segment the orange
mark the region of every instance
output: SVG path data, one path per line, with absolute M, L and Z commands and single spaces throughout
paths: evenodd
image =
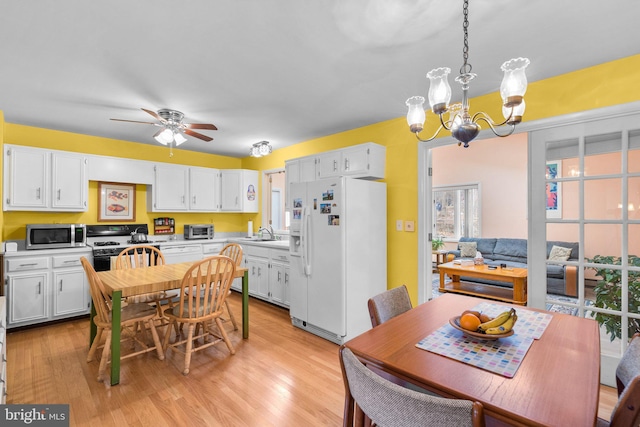
M 476 331 L 478 327 L 481 323 L 480 319 L 475 315 L 471 313 L 466 313 L 461 316 L 459 320 L 460 327 L 467 330 L 472 331 Z
M 489 316 L 483 313 L 482 312 L 479 316 L 480 321 L 483 323 L 487 322 L 493 319 Z

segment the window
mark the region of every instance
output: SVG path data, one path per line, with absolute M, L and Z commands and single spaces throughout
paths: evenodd
M 457 240 L 461 237 L 480 237 L 480 197 L 478 184 L 468 184 L 470 185 L 439 187 L 433 189 L 434 201 L 433 199 L 434 237 L 440 237 L 446 240 Z
M 281 231 L 288 230 L 289 224 L 288 212 L 285 212 L 285 195 L 286 182 L 284 169 L 283 170 L 269 171 L 264 173 L 264 197 L 265 205 L 263 223 L 272 226 L 275 231 Z

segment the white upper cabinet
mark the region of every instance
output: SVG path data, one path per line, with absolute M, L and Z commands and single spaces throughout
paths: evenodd
M 87 210 L 87 195 L 88 187 L 86 177 L 86 162 L 85 157 L 65 152 L 52 152 L 52 207 L 57 210 L 74 210 L 76 209 Z
M 336 151 L 331 151 L 318 155 L 317 169 L 319 178 L 323 178 L 341 176 L 342 172 L 341 162 L 342 154 L 340 150 L 334 150 Z
M 257 193 L 258 185 L 258 172 L 253 170 L 233 169 L 228 170 L 220 170 L 221 211 L 249 212 L 248 213 L 258 212 L 258 198 Z
M 157 212 L 176 212 L 188 210 L 189 168 L 184 166 L 164 164 L 157 164 L 155 167 L 155 180 L 152 191 L 153 192 L 152 211 Z
M 365 143 L 354 146 L 324 153 L 318 156 L 318 163 L 317 168 L 319 178 L 324 178 L 340 176 L 348 176 L 356 178 L 373 179 L 379 179 L 384 178 L 385 158 L 386 151 L 385 147 L 378 144 L 370 143 Z
M 4 158 L 4 186 L 3 210 L 50 211 L 87 211 L 88 181 L 86 177 L 86 159 L 84 155 L 69 152 L 55 151 L 29 147 L 5 145 Z
M 219 170 L 215 169 L 195 167 L 189 167 L 189 209 L 192 211 L 201 211 L 212 212 L 220 209 L 220 195 Z
M 148 210 L 154 212 L 257 212 L 258 207 L 257 198 L 257 183 L 258 171 L 237 169 L 225 170 L 197 167 L 190 167 L 178 165 L 158 164 L 155 167 L 155 177 L 153 186 L 151 191 L 147 190 Z
M 290 184 L 300 182 L 308 182 L 330 177 L 347 176 L 354 178 L 369 179 L 384 179 L 385 167 L 386 147 L 370 142 L 341 149 L 333 150 L 315 155 L 288 160 L 285 163 L 287 178 L 287 195 Z

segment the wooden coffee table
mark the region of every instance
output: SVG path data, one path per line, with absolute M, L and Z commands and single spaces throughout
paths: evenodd
M 522 305 L 526 305 L 527 299 L 527 269 L 523 268 L 513 268 L 507 269 L 498 267 L 497 269 L 489 269 L 487 265 L 477 265 L 463 266 L 451 262 L 438 265 L 438 269 L 440 273 L 440 281 L 439 292 L 450 292 L 470 295 L 488 298 Z M 460 276 L 484 279 L 501 282 L 512 283 L 512 288 L 473 282 L 460 282 Z M 445 275 L 451 277 L 452 281 L 445 284 Z

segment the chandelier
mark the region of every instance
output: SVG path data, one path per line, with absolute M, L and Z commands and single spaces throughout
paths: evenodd
M 272 148 L 269 142 L 267 141 L 260 141 L 260 142 L 253 144 L 249 151 L 250 151 L 250 156 L 253 157 L 262 157 L 267 155 L 271 153 L 272 152 Z
M 469 144 L 478 134 L 481 128 L 479 122 L 483 120 L 497 137 L 506 137 L 513 133 L 517 124 L 521 122 L 525 107 L 524 97 L 527 87 L 527 82 L 525 71 L 530 62 L 528 58 L 517 58 L 504 62 L 501 67 L 504 75 L 500 88 L 500 92 L 503 102 L 502 113 L 505 119 L 502 123 L 495 123 L 485 112 L 478 112 L 471 116 L 469 112 L 468 90 L 470 81 L 476 77 L 468 60 L 469 47 L 468 42 L 468 0 L 464 0 L 463 7 L 463 29 L 464 33 L 463 62 L 459 76 L 454 79 L 462 85 L 462 103 L 448 105 L 451 98 L 451 89 L 447 78 L 451 70 L 445 67 L 431 70 L 426 76 L 430 81 L 428 97 L 432 112 L 440 117 L 440 126 L 429 139 L 421 139 L 419 134 L 422 130 L 426 118 L 424 107 L 425 98 L 421 96 L 414 96 L 405 101 L 408 107 L 407 120 L 411 132 L 415 133 L 419 141 L 426 142 L 433 140 L 443 128 L 451 132 L 452 136 L 467 148 Z M 506 133 L 499 133 L 496 128 L 505 125 L 511 127 Z M 448 121 L 444 117 L 445 112 L 449 112 Z

